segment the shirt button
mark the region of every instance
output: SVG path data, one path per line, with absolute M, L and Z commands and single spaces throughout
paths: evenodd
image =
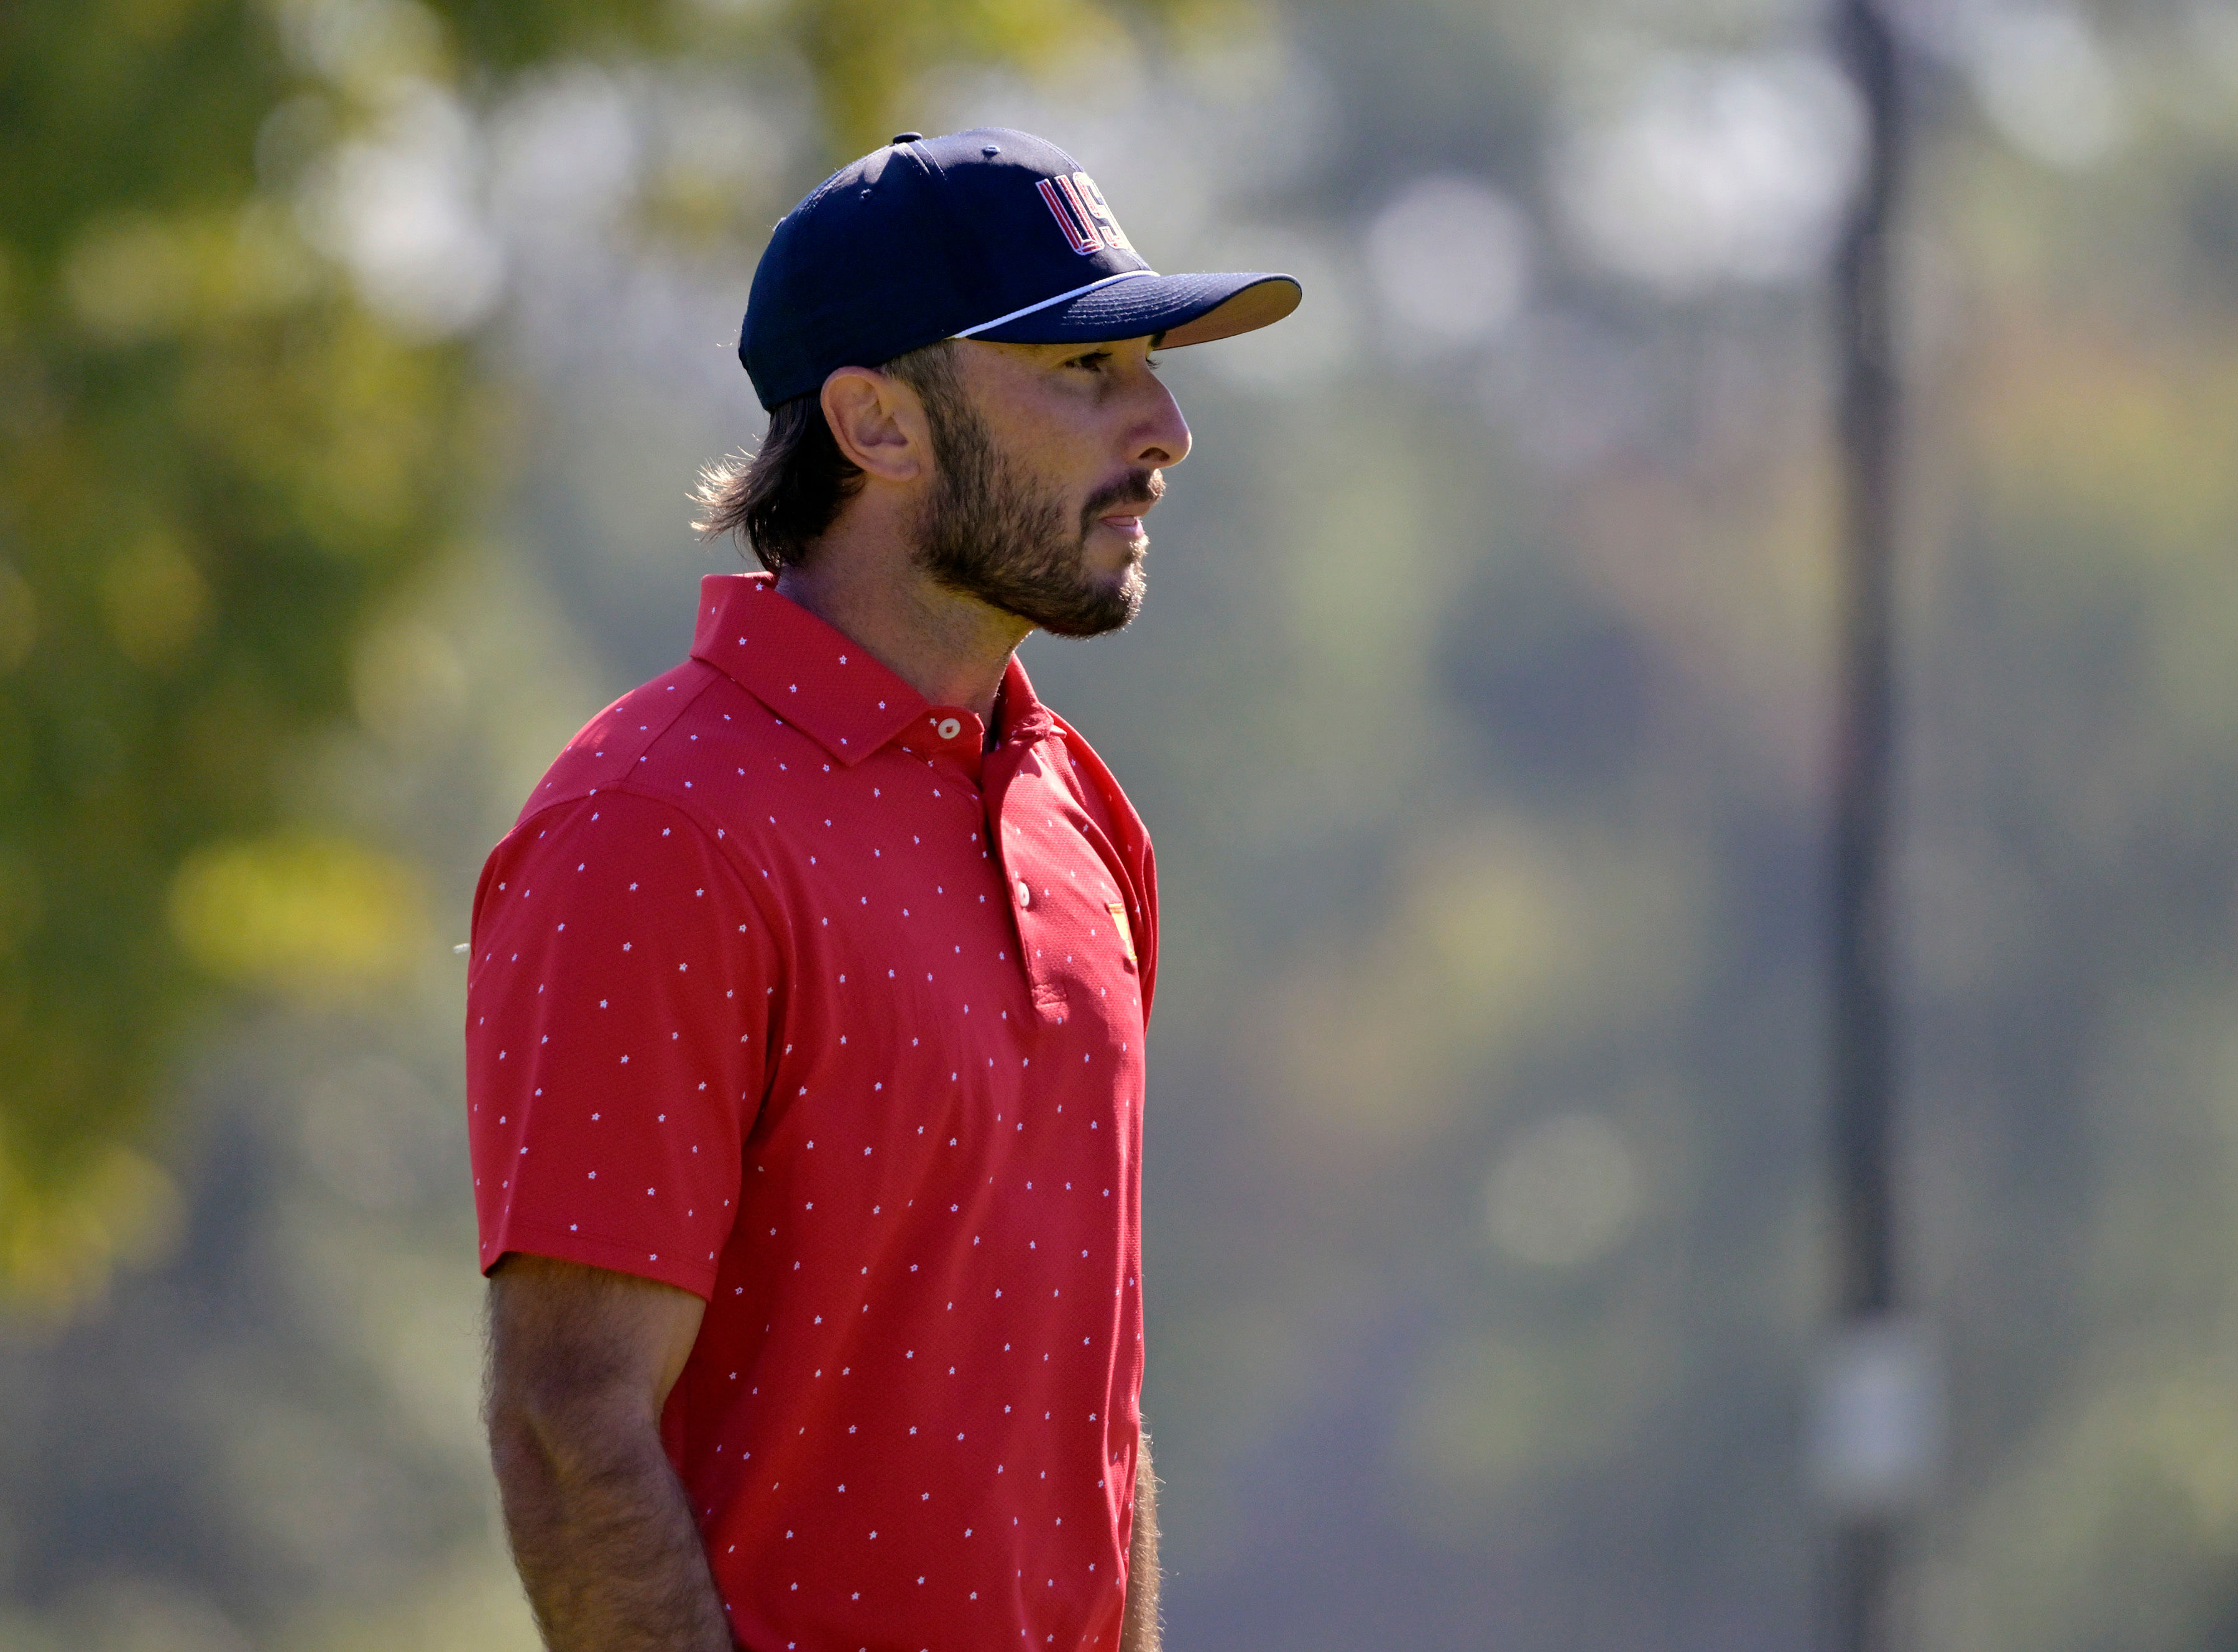
M 1030 906 L 1031 902 L 1031 894 L 1029 884 L 1024 879 L 1020 879 L 1016 886 L 1018 903 L 1023 907 Z
M 941 720 L 937 726 L 936 732 L 942 740 L 953 740 L 961 733 L 961 724 L 959 720 L 950 717 Z

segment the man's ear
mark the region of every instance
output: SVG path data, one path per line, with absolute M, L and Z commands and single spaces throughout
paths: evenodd
M 872 368 L 849 367 L 837 369 L 827 377 L 821 392 L 821 408 L 841 454 L 870 476 L 890 482 L 906 483 L 930 472 L 930 426 L 916 391 L 892 376 Z

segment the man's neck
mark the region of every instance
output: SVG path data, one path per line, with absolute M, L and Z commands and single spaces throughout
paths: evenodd
M 966 707 L 990 724 L 1010 655 L 1032 626 L 969 595 L 945 588 L 924 573 L 898 534 L 833 534 L 819 541 L 804 566 L 781 569 L 777 583 L 782 594 L 856 641 L 933 704 Z

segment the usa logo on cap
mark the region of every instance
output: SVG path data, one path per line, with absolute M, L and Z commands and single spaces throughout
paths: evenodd
M 1089 255 L 1104 249 L 1135 252 L 1134 247 L 1119 225 L 1106 200 L 1089 175 L 1083 170 L 1039 180 L 1036 188 L 1076 254 Z

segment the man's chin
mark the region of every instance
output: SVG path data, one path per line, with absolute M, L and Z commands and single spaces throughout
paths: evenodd
M 1056 636 L 1083 640 L 1122 630 L 1141 611 L 1146 587 L 1146 576 L 1138 556 L 1109 581 L 1086 581 L 1063 601 L 1039 600 L 1030 605 L 1036 611 L 1014 610 L 1039 628 Z
M 1082 557 L 1089 579 L 1116 580 L 1142 567 L 1149 544 L 1148 534 L 1140 528 L 1128 534 L 1099 522 L 1083 537 L 1081 546 Z

